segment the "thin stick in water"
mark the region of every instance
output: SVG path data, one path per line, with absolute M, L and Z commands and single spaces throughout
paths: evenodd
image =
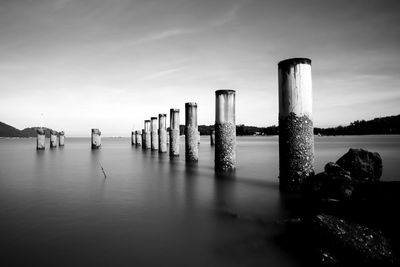
M 105 180 L 107 177 L 103 167 L 102 166 L 100 162 L 98 162 L 100 166 L 103 173 Z

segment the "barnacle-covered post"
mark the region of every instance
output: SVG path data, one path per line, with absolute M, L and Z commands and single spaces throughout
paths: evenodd
M 140 130 L 136 130 L 135 133 L 135 137 L 136 143 L 134 144 L 138 147 L 139 146 L 141 146 L 142 142 L 142 137 L 141 132 Z
M 158 126 L 157 117 L 151 117 L 151 150 L 158 150 L 159 146 L 158 139 Z
M 211 130 L 210 135 L 210 145 L 213 146 L 215 145 L 215 131 L 213 130 Z
M 96 149 L 100 148 L 101 144 L 101 131 L 100 133 L 99 129 L 92 129 L 91 132 L 91 147 L 92 149 Z
M 151 121 L 149 120 L 145 120 L 144 123 L 143 138 L 143 149 L 150 149 L 151 147 Z
M 133 131 L 131 133 L 131 145 L 134 146 L 136 145 L 136 133 L 137 132 Z
M 180 110 L 178 109 L 170 109 L 170 132 L 169 137 L 170 135 L 170 141 L 169 143 L 170 147 L 170 151 L 169 153 L 170 157 L 174 157 L 179 156 L 180 136 Z
M 59 146 L 61 147 L 65 145 L 65 135 L 64 131 L 60 131 L 62 132 L 59 132 Z
M 235 113 L 235 90 L 218 90 L 215 92 L 216 96 L 215 139 L 215 171 L 231 171 L 235 169 L 236 165 L 236 136 Z
M 194 162 L 198 161 L 198 133 L 197 110 L 197 103 L 190 102 L 185 104 L 185 158 L 186 162 Z
M 158 131 L 159 145 L 159 151 L 160 153 L 164 153 L 167 152 L 167 129 L 166 125 L 167 121 L 166 122 L 167 115 L 165 114 L 159 114 L 159 127 Z
M 44 150 L 45 148 L 45 130 L 44 132 L 43 128 L 38 128 L 37 131 L 37 150 Z
M 306 58 L 293 58 L 279 62 L 278 66 L 279 92 L 279 170 L 280 190 L 285 191 L 294 192 L 299 191 L 304 180 L 314 173 L 314 141 L 313 130 L 312 107 L 312 88 L 311 65 L 311 60 Z
M 56 148 L 57 146 L 57 132 L 53 130 L 51 130 L 50 133 L 50 148 Z

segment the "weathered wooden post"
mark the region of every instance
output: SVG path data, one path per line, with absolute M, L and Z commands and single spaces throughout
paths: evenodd
M 167 115 L 165 114 L 159 114 L 159 127 L 158 131 L 159 143 L 159 151 L 160 153 L 164 153 L 167 152 L 167 136 L 166 119 Z
M 44 150 L 45 148 L 45 132 L 43 128 L 38 128 L 37 131 L 37 150 Z
M 141 131 L 137 130 L 135 132 L 135 137 L 136 143 L 135 143 L 137 147 L 140 146 L 141 146 L 142 142 L 142 138 Z
M 131 134 L 131 146 L 135 146 L 136 144 L 136 135 L 135 131 L 132 131 Z
M 218 90 L 215 92 L 216 98 L 215 137 L 215 171 L 230 171 L 235 170 L 236 164 L 236 135 L 235 112 L 235 90 Z
M 211 130 L 210 135 L 210 145 L 213 146 L 215 145 L 215 131 L 213 130 Z
M 186 103 L 185 106 L 185 158 L 187 162 L 194 162 L 198 161 L 198 133 L 197 110 L 197 103 Z
M 151 121 L 149 120 L 145 120 L 144 124 L 144 128 L 142 136 L 143 138 L 143 149 L 150 149 L 151 147 Z
M 65 145 L 65 135 L 64 131 L 60 131 L 62 132 L 59 132 L 59 146 L 61 147 Z
M 51 130 L 50 133 L 50 148 L 56 148 L 57 146 L 57 132 L 53 130 Z
M 311 65 L 311 60 L 306 58 L 293 58 L 279 62 L 278 66 L 279 92 L 279 168 L 280 190 L 292 192 L 300 191 L 303 180 L 307 178 L 314 173 L 314 143 L 313 130 L 312 107 L 312 88 Z
M 101 131 L 100 133 L 99 129 L 96 128 L 91 130 L 91 148 L 94 149 L 99 149 L 101 145 Z
M 158 121 L 157 123 L 158 118 L 156 117 L 151 117 L 151 150 L 158 150 L 159 146 L 158 141 Z
M 171 158 L 172 157 L 179 156 L 180 134 L 180 110 L 178 109 L 170 109 L 170 150 L 169 154 Z

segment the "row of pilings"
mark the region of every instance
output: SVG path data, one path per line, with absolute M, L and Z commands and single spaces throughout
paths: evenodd
M 61 147 L 63 147 L 65 143 L 65 135 L 63 131 L 59 132 L 57 132 L 53 130 L 51 130 L 50 133 L 50 148 L 57 148 L 57 145 Z M 36 146 L 37 150 L 44 150 L 45 148 L 45 133 L 44 129 L 40 128 L 38 129 L 37 130 L 37 144 Z
M 314 143 L 312 109 L 312 93 L 311 60 L 306 58 L 293 58 L 279 62 L 278 66 L 279 98 L 279 178 L 281 191 L 299 191 L 304 180 L 314 174 Z M 236 135 L 235 112 L 235 99 L 236 95 L 234 90 L 216 90 L 215 95 L 215 129 L 210 136 L 210 143 L 215 146 L 215 171 L 230 171 L 236 169 Z M 166 114 L 160 114 L 156 117 L 144 121 L 144 129 L 131 132 L 132 144 L 146 149 L 157 150 L 161 153 L 167 153 L 167 146 L 169 140 L 169 157 L 179 157 L 179 141 L 180 109 L 170 109 L 170 128 L 168 132 Z M 197 115 L 197 103 L 185 103 L 185 162 L 198 162 L 199 138 Z M 101 146 L 101 132 L 97 129 L 92 129 L 91 143 L 94 150 Z M 44 133 L 38 132 L 38 149 L 44 149 Z

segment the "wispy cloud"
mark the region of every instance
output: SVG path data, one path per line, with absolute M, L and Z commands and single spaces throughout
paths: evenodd
M 171 74 L 181 71 L 185 68 L 182 67 L 180 68 L 176 68 L 164 70 L 153 73 L 144 77 L 143 79 L 146 80 L 154 79 L 170 75 Z

